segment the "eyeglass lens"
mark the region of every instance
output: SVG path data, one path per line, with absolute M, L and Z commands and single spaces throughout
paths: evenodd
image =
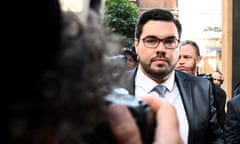
M 178 45 L 178 39 L 177 41 L 176 37 L 172 36 L 174 37 L 169 37 L 164 39 L 160 39 L 154 36 L 149 36 L 147 37 L 146 37 L 142 39 L 145 47 L 152 48 L 157 48 L 159 46 L 160 42 L 163 42 L 164 47 L 169 49 L 173 49 L 177 47 Z

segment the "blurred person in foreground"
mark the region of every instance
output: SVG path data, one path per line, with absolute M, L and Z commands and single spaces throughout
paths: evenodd
M 105 35 L 99 23 L 99 17 L 90 10 L 88 17 L 87 15 L 88 24 L 87 26 L 80 22 L 77 15 L 71 14 L 61 14 L 59 3 L 55 0 L 42 0 L 38 2 L 26 3 L 22 2 L 16 3 L 20 9 L 15 9 L 18 13 L 14 13 L 22 21 L 16 21 L 14 29 L 19 31 L 8 31 L 15 36 L 10 38 L 14 42 L 19 42 L 17 47 L 7 46 L 12 51 L 10 56 L 14 55 L 17 60 L 10 64 L 12 69 L 6 69 L 12 74 L 9 78 L 6 84 L 9 88 L 4 115 L 1 124 L 2 130 L 1 141 L 5 143 L 18 144 L 67 144 L 100 143 L 105 140 L 96 135 L 95 127 L 101 122 L 106 120 L 108 115 L 113 135 L 117 143 L 122 144 L 136 144 L 141 143 L 139 132 L 134 120 L 127 108 L 123 105 L 113 104 L 108 108 L 103 100 L 105 95 L 113 88 L 112 82 L 118 79 L 109 75 L 112 71 L 116 70 L 116 66 L 105 62 L 104 56 L 111 44 L 109 42 L 110 37 Z M 175 144 L 181 141 L 178 131 L 178 125 L 174 107 L 161 98 L 156 104 L 155 98 L 143 98 L 156 113 L 158 128 L 157 126 L 155 143 L 164 144 Z M 26 38 L 20 41 L 18 36 L 16 32 L 21 32 L 21 37 Z M 166 117 L 165 111 L 168 112 Z
M 150 96 L 161 97 L 174 105 L 176 109 L 179 125 L 181 137 L 185 144 L 209 144 L 214 143 L 223 144 L 223 133 L 217 120 L 216 115 L 216 110 L 213 104 L 214 101 L 212 93 L 212 89 L 210 81 L 176 70 L 175 67 L 179 58 L 179 50 L 182 28 L 179 21 L 169 10 L 157 9 L 148 10 L 141 14 L 136 25 L 135 34 L 135 47 L 139 62 L 138 67 L 133 70 L 128 72 L 126 79 L 125 86 L 132 95 L 139 97 L 147 95 Z

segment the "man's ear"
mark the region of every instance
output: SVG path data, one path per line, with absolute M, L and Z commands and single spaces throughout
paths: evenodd
M 136 53 L 138 56 L 138 50 L 139 52 L 138 48 L 139 50 L 139 40 L 136 38 L 134 38 L 134 44 Z
M 221 86 L 222 85 L 224 81 L 224 77 L 222 73 L 221 76 L 222 80 L 220 82 Z
M 183 43 L 181 42 L 183 41 L 179 41 L 178 48 L 180 49 L 181 48 Z
M 196 59 L 198 65 L 201 61 L 202 59 L 202 56 L 198 56 Z

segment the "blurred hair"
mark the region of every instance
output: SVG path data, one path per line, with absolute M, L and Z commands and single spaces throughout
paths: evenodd
M 51 120 L 51 110 L 47 108 L 50 106 L 51 98 L 45 97 L 45 78 L 53 72 L 49 72 L 57 70 L 56 59 L 60 51 L 61 27 L 61 15 L 60 6 L 57 0 L 48 0 L 32 1 L 29 0 L 25 1 L 15 1 L 9 8 L 8 18 L 12 19 L 9 21 L 4 21 L 7 23 L 7 27 L 3 27 L 8 31 L 8 44 L 5 49 L 8 51 L 4 55 L 8 58 L 6 68 L 4 68 L 6 73 L 6 79 L 4 91 L 6 91 L 6 101 L 3 101 L 5 104 L 3 120 L 2 124 L 4 128 L 0 128 L 3 132 L 1 136 L 2 137 L 1 141 L 5 143 L 42 143 L 46 142 L 46 136 L 53 132 L 52 126 L 50 126 Z
M 118 85 L 117 82 L 119 80 L 120 76 L 113 75 L 117 72 L 119 73 L 123 72 L 123 66 L 116 61 L 108 61 L 107 57 L 110 55 L 110 50 L 112 53 L 114 48 L 116 52 L 120 50 L 121 45 L 121 41 L 119 37 L 115 35 L 106 35 L 103 28 L 100 24 L 100 20 L 96 12 L 90 11 L 88 19 L 88 25 L 85 26 L 80 23 L 78 16 L 72 13 L 65 13 L 63 23 L 63 33 L 62 42 L 63 50 L 59 59 L 61 70 L 61 75 L 60 77 L 62 82 L 60 104 L 58 109 L 60 120 L 62 120 L 59 126 L 62 140 L 66 143 L 70 143 L 74 142 L 79 143 L 106 143 L 104 139 L 102 138 L 104 133 L 100 133 L 95 129 L 106 120 L 106 105 L 103 98 L 113 89 L 113 87 Z
M 101 9 L 101 7 L 104 3 L 105 0 L 90 0 L 90 8 L 95 11 L 95 12 L 100 13 Z
M 87 21 L 88 25 L 82 24 L 79 15 L 70 12 L 64 13 L 61 12 L 58 2 L 54 0 L 54 5 L 47 5 L 53 1 L 42 0 L 41 5 L 37 5 L 36 10 L 40 10 L 31 22 L 30 15 L 22 15 L 25 22 L 15 26 L 22 27 L 27 30 L 23 35 L 26 39 L 20 43 L 15 49 L 21 48 L 22 52 L 18 56 L 17 63 L 11 66 L 16 67 L 14 78 L 19 81 L 12 81 L 11 97 L 8 97 L 7 106 L 7 114 L 4 120 L 5 127 L 4 131 L 6 142 L 11 144 L 18 143 L 31 144 L 29 143 L 44 144 L 48 143 L 52 139 L 56 139 L 63 144 L 73 144 L 77 143 L 86 144 L 104 143 L 105 139 L 102 138 L 103 132 L 98 130 L 99 125 L 106 120 L 106 104 L 103 97 L 110 92 L 113 87 L 117 86 L 125 64 L 107 60 L 108 55 L 119 52 L 122 45 L 121 37 L 116 35 L 105 34 L 104 29 L 101 24 L 101 20 L 98 14 L 92 10 L 89 11 Z M 18 63 L 22 67 L 17 67 Z

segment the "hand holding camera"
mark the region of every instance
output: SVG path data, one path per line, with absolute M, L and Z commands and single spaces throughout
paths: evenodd
M 106 101 L 110 104 L 115 103 L 113 104 L 118 104 L 126 106 L 130 112 L 132 117 L 133 117 L 135 122 L 137 125 L 138 129 L 139 129 L 142 141 L 144 144 L 148 144 L 153 142 L 155 126 L 155 120 L 153 111 L 151 109 L 145 102 L 138 98 L 129 94 L 128 91 L 122 88 L 115 88 L 112 93 L 107 96 L 106 97 Z
M 116 103 L 116 101 L 109 106 L 109 119 L 110 125 L 114 138 L 117 143 L 124 144 L 134 144 L 145 143 L 152 144 L 150 143 L 163 144 L 181 144 L 183 143 L 180 136 L 177 118 L 176 112 L 174 107 L 163 99 L 158 97 L 148 96 L 142 97 L 143 101 L 140 103 L 139 107 L 143 107 L 142 115 L 147 115 L 146 113 L 154 112 L 155 114 L 154 118 L 152 119 L 153 123 L 149 123 L 148 118 L 147 120 L 145 116 L 145 125 L 149 127 L 146 129 L 140 127 L 138 121 L 134 115 L 134 112 L 130 109 L 137 109 L 136 107 L 134 108 L 122 104 Z M 150 135 L 144 130 L 149 130 L 153 132 Z M 133 98 L 137 101 L 140 99 Z M 155 123 L 156 121 L 156 126 L 154 123 Z

